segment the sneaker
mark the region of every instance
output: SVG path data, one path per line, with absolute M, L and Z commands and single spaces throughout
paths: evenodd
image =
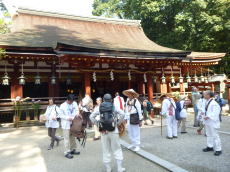
M 207 147 L 203 149 L 203 152 L 206 152 L 213 151 L 213 148 Z
M 173 138 L 179 138 L 177 136 L 173 136 Z
M 51 145 L 46 149 L 49 150 L 53 149 L 53 145 L 52 147 Z
M 213 154 L 216 156 L 218 156 L 222 154 L 222 151 L 217 151 Z
M 68 152 L 65 156 L 66 158 L 70 159 L 74 158 L 72 157 L 74 156 L 69 153 Z
M 140 149 L 139 145 L 138 147 L 137 145 L 133 151 L 138 152 Z
M 134 144 L 133 146 L 132 144 L 128 146 L 128 149 L 133 149 L 134 148 Z
M 125 172 L 125 168 L 120 168 L 122 169 L 118 169 L 118 172 Z
M 166 136 L 168 137 L 165 138 L 169 139 L 173 139 L 173 137 Z
M 70 153 L 72 155 L 79 155 L 80 153 L 81 152 L 77 152 L 74 148 Z
M 181 132 L 181 134 L 186 134 L 188 132 Z

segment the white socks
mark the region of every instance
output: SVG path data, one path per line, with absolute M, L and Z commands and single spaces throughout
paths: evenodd
M 126 169 L 122 167 L 122 160 L 117 160 L 117 166 L 118 172 L 124 172 L 125 170 Z
M 111 172 L 112 170 L 110 164 L 111 163 L 104 163 L 106 170 L 106 172 Z

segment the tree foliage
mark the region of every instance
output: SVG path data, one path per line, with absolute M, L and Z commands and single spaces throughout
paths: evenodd
M 229 54 L 221 61 L 219 65 L 215 67 L 215 71 L 230 74 L 230 59 L 229 55 L 230 51 L 230 0 L 94 0 L 94 9 L 93 14 L 103 16 L 112 17 L 116 16 L 122 18 L 142 20 L 142 26 L 147 36 L 152 40 L 164 46 L 180 49 L 196 51 L 213 52 L 225 52 Z

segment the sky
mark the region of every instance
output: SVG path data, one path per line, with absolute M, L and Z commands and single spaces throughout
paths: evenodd
M 2 0 L 8 7 L 8 9 L 13 11 L 12 5 L 13 6 L 17 7 L 20 6 L 25 7 L 29 7 L 35 9 L 52 11 L 70 14 L 85 16 L 91 16 L 92 14 L 92 8 L 93 0 Z

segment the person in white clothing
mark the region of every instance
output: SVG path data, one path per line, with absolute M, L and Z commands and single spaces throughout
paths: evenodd
M 130 141 L 131 139 L 131 144 L 129 147 L 129 149 L 133 149 L 135 151 L 139 151 L 140 149 L 140 128 L 142 124 L 142 121 L 143 117 L 141 109 L 141 105 L 138 99 L 137 99 L 139 96 L 140 95 L 133 90 L 134 89 L 131 89 L 123 91 L 123 94 L 128 97 L 127 102 L 126 100 L 125 110 L 126 116 L 125 118 L 128 124 L 128 134 Z
M 93 140 L 95 141 L 100 139 L 100 131 L 99 133 L 98 123 L 95 123 L 94 126 L 94 132 L 95 134 Z M 97 105 L 95 106 L 93 112 L 94 112 L 97 111 L 95 112 L 99 111 L 100 104 L 102 103 L 102 98 L 100 97 L 99 96 L 96 100 Z M 96 119 L 98 119 L 100 115 L 98 115 L 97 117 L 96 115 Z
M 54 104 L 54 100 L 55 99 L 51 98 L 49 100 L 49 105 L 47 107 L 46 111 L 44 115 L 46 117 L 46 121 L 45 125 L 48 129 L 48 134 L 51 139 L 51 142 L 48 148 L 48 150 L 49 150 L 53 149 L 54 145 L 55 140 L 57 143 L 57 147 L 59 144 L 60 139 L 56 136 L 55 136 L 57 128 L 59 128 L 59 121 L 57 119 L 59 118 L 59 114 L 61 114 L 59 107 Z
M 181 119 L 178 121 L 178 128 L 180 128 L 180 124 L 182 124 L 181 129 L 181 134 L 183 134 L 187 133 L 186 129 L 186 125 L 187 111 L 187 100 L 186 102 L 187 96 L 185 95 L 180 95 L 179 100 L 180 105 L 181 109 L 180 114 Z
M 162 115 L 166 117 L 167 127 L 167 136 L 166 138 L 170 139 L 177 138 L 177 121 L 175 117 L 175 113 L 176 105 L 174 100 L 166 95 L 162 95 L 160 98 L 161 102 L 162 100 L 162 104 L 161 115 Z
M 211 91 L 209 90 L 204 92 L 204 97 L 206 100 L 205 110 L 204 121 L 206 131 L 207 139 L 207 147 L 203 149 L 203 152 L 215 151 L 214 155 L 217 156 L 221 155 L 222 151 L 221 147 L 221 143 L 219 135 L 217 129 L 220 128 L 220 121 L 219 116 L 221 109 L 218 103 L 213 99 L 214 95 L 215 94 Z
M 92 126 L 92 124 L 89 118 L 90 115 L 93 109 L 93 101 L 90 96 L 86 94 L 84 98 L 83 97 L 82 101 L 80 105 L 80 108 L 82 111 L 83 112 L 82 115 L 84 122 L 85 123 L 87 128 L 91 128 Z
M 203 119 L 205 114 L 205 109 L 206 101 L 203 96 L 203 92 L 200 99 L 199 99 L 197 104 L 198 112 L 197 120 L 199 121 L 200 125 L 200 126 L 197 130 L 197 132 L 200 136 L 202 133 L 202 131 L 204 127 L 204 123 Z
M 95 109 L 91 115 L 90 116 L 91 121 L 95 124 L 99 123 L 98 124 L 100 127 L 103 156 L 103 162 L 106 168 L 106 172 L 111 172 L 112 170 L 110 165 L 111 159 L 111 154 L 113 153 L 115 160 L 116 158 L 117 164 L 117 172 L 122 172 L 126 170 L 122 167 L 123 155 L 122 150 L 120 144 L 119 138 L 119 134 L 117 126 L 118 125 L 123 122 L 125 116 L 124 111 L 123 111 L 118 108 L 114 107 L 114 106 L 112 102 L 112 96 L 109 94 L 105 94 L 103 98 L 103 102 L 100 106 L 99 108 Z M 99 114 L 100 118 L 97 118 Z M 108 119 L 110 120 L 105 120 Z
M 118 92 L 116 94 L 115 92 L 114 105 L 115 107 L 120 109 L 124 111 L 124 104 L 125 106 L 124 98 L 120 96 Z
M 72 121 L 76 115 L 79 115 L 79 110 L 77 102 L 74 101 L 75 97 L 73 94 L 71 94 L 67 96 L 67 100 L 63 103 L 61 104 L 60 108 L 62 112 L 60 116 L 61 120 L 61 125 L 63 130 L 64 140 L 65 151 L 64 153 L 65 157 L 69 159 L 73 158 L 73 155 L 78 155 L 81 153 L 76 151 L 76 147 L 77 147 L 76 143 L 76 139 L 70 132 L 70 127 L 72 123 Z

